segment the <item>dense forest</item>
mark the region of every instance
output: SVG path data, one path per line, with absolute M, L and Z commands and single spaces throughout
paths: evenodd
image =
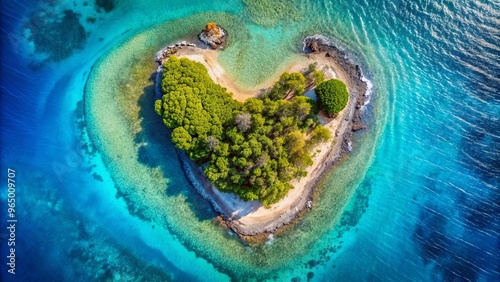
M 312 164 L 311 152 L 316 145 L 331 138 L 330 131 L 317 122 L 318 109 L 315 101 L 302 95 L 307 87 L 323 81 L 323 77 L 313 64 L 305 75 L 301 73 L 284 73 L 271 89 L 257 98 L 251 98 L 242 103 L 232 99 L 232 95 L 211 79 L 204 65 L 185 58 L 179 58 L 172 56 L 164 64 L 162 83 L 163 98 L 155 102 L 155 110 L 163 119 L 164 124 L 172 130 L 171 137 L 174 144 L 180 149 L 185 151 L 189 157 L 203 167 L 207 178 L 222 191 L 237 193 L 244 201 L 259 200 L 267 207 L 283 198 L 292 187 L 290 180 L 306 176 L 305 168 Z

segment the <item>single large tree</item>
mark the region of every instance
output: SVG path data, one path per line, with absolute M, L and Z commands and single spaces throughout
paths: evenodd
M 331 79 L 321 83 L 316 87 L 315 92 L 318 96 L 320 104 L 321 109 L 325 111 L 328 116 L 332 117 L 336 115 L 346 107 L 348 99 L 348 94 L 346 85 L 342 81 L 335 79 Z
M 247 113 L 244 113 L 236 115 L 235 120 L 236 125 L 241 132 L 246 132 L 250 129 L 252 124 L 251 119 L 251 114 Z
M 298 72 L 290 73 L 284 72 L 280 77 L 280 78 L 273 87 L 269 93 L 269 98 L 276 100 L 285 99 L 285 100 L 297 95 L 301 95 L 304 93 L 306 85 L 306 80 L 303 74 Z

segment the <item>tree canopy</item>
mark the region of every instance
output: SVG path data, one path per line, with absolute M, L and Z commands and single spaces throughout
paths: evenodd
M 270 97 L 250 98 L 243 103 L 233 100 L 230 93 L 224 88 L 213 82 L 203 64 L 172 56 L 164 64 L 162 83 L 163 97 L 155 102 L 155 110 L 163 119 L 165 125 L 172 129 L 171 138 L 176 147 L 185 151 L 191 159 L 203 166 L 206 177 L 222 191 L 236 193 L 244 200 L 260 200 L 266 207 L 282 199 L 293 186 L 288 182 L 293 179 L 306 176 L 305 169 L 313 163 L 309 150 L 312 143 L 324 142 L 330 137 L 328 130 L 317 123 L 315 101 L 305 96 L 297 96 L 283 101 L 284 96 L 278 99 L 270 99 Z M 288 74 L 279 80 L 273 88 L 280 88 L 285 96 L 292 93 L 302 93 L 305 80 L 303 76 Z M 309 141 L 306 137 L 306 133 L 312 127 L 312 134 Z
M 303 74 L 298 72 L 290 73 L 284 72 L 280 77 L 280 78 L 271 89 L 272 90 L 268 93 L 268 97 L 274 100 L 286 99 L 292 96 L 296 96 L 301 95 L 304 93 L 306 85 L 306 79 Z
M 335 79 L 331 79 L 321 83 L 316 87 L 315 92 L 318 95 L 320 108 L 326 112 L 329 116 L 333 116 L 337 114 L 344 109 L 347 104 L 348 99 L 349 95 L 348 94 L 346 85 L 342 81 Z
M 163 93 L 162 100 L 158 100 L 155 104 L 155 111 L 162 116 L 164 124 L 170 129 L 183 128 L 183 132 L 175 129 L 172 134 L 172 140 L 177 147 L 186 151 L 194 161 L 207 159 L 209 147 L 205 140 L 210 136 L 218 140 L 222 139 L 224 128 L 234 119 L 233 111 L 242 107 L 241 103 L 232 99 L 231 94 L 227 93 L 225 88 L 213 82 L 203 64 L 183 58 L 182 59 L 172 56 L 164 64 L 162 83 L 162 89 Z M 185 135 L 189 133 L 190 139 Z M 191 145 L 187 146 L 188 140 Z
M 207 23 L 207 24 L 205 28 L 206 31 L 214 31 L 216 33 L 220 32 L 219 31 L 219 29 L 216 23 L 214 22 L 211 22 Z

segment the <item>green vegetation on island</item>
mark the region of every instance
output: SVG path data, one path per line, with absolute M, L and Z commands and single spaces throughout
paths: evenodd
M 316 85 L 318 85 L 324 81 L 325 79 L 324 73 L 321 71 L 316 69 L 318 64 L 316 63 L 318 62 L 313 62 L 315 63 L 311 63 L 308 67 L 307 73 L 306 74 L 311 82 L 312 83 Z
M 318 96 L 319 104 L 322 110 L 324 110 L 327 115 L 331 117 L 336 116 L 339 112 L 343 110 L 347 104 L 349 95 L 348 94 L 346 85 L 342 81 L 335 79 L 331 79 L 321 83 L 316 87 L 315 92 Z
M 162 89 L 163 93 L 162 99 L 155 102 L 155 110 L 163 119 L 164 124 L 172 130 L 172 142 L 180 149 L 185 151 L 189 157 L 203 167 L 206 176 L 220 191 L 237 193 L 244 201 L 259 200 L 266 206 L 281 200 L 293 186 L 289 182 L 293 179 L 304 177 L 307 173 L 305 169 L 312 164 L 312 159 L 309 151 L 313 151 L 314 146 L 331 138 L 330 131 L 317 122 L 317 107 L 315 101 L 302 95 L 308 81 L 301 73 L 285 73 L 269 92 L 258 98 L 251 98 L 242 103 L 232 99 L 232 95 L 227 93 L 226 89 L 213 82 L 203 64 L 186 59 L 172 56 L 163 65 Z

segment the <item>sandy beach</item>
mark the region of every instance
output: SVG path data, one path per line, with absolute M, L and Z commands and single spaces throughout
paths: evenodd
M 283 72 L 299 72 L 308 67 L 312 62 L 317 62 L 317 69 L 323 71 L 326 79 L 336 78 L 346 83 L 349 94 L 348 104 L 337 117 L 332 119 L 320 114 L 319 119 L 321 123 L 331 131 L 333 138 L 327 142 L 316 147 L 313 156 L 313 165 L 307 168 L 307 176 L 299 180 L 294 180 L 290 183 L 295 187 L 288 192 L 287 196 L 269 208 L 264 208 L 259 201 L 244 202 L 235 194 L 219 192 L 208 180 L 200 169 L 181 151 L 177 150 L 188 178 L 201 195 L 211 202 L 213 207 L 218 211 L 228 227 L 241 236 L 252 236 L 274 232 L 278 228 L 290 223 L 303 210 L 313 208 L 312 193 L 323 173 L 331 169 L 343 154 L 351 150 L 350 140 L 353 127 L 353 123 L 359 123 L 360 116 L 358 110 L 364 102 L 367 85 L 363 80 L 358 66 L 351 63 L 339 49 L 331 46 L 321 46 L 323 50 L 308 54 L 304 54 L 297 60 L 288 65 L 264 82 L 250 89 L 241 87 L 232 80 L 218 61 L 219 51 L 192 47 L 185 47 L 178 50 L 175 55 L 179 57 L 185 57 L 204 64 L 213 80 L 231 92 L 236 100 L 243 101 L 251 97 L 256 97 L 261 89 L 266 89 L 272 86 Z M 304 95 L 315 96 L 312 88 Z

